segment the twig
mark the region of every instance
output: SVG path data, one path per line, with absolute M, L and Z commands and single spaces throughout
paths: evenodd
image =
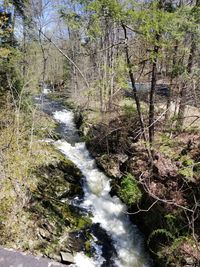
M 138 205 L 137 206 L 139 210 L 135 212 L 124 212 L 129 215 L 133 215 L 137 214 L 141 212 L 146 212 L 150 211 L 150 209 L 160 200 L 156 199 L 149 207 L 148 209 L 140 209 Z
M 160 120 L 165 114 L 169 109 L 170 108 L 167 109 L 162 113 L 161 114 L 152 124 L 147 127 L 145 127 L 144 131 L 148 129 L 148 128 L 152 126 Z M 134 138 L 136 138 L 140 135 L 144 133 L 142 132 L 141 132 Z
M 169 205 L 173 205 L 186 211 L 188 211 L 192 213 L 194 212 L 193 210 L 178 204 L 171 200 L 166 199 L 162 199 L 157 196 L 151 192 L 152 191 L 148 188 L 147 184 L 141 181 L 140 182 L 144 187 L 144 189 L 150 196 L 159 201 Z

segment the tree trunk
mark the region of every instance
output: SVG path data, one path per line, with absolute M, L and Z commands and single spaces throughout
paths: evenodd
M 42 84 L 44 89 L 46 76 L 47 60 L 49 58 L 46 56 L 46 52 L 44 46 L 42 42 L 41 33 L 41 31 L 39 31 L 39 41 L 42 53 L 43 60 L 43 64 L 42 79 Z
M 26 69 L 26 37 L 27 33 L 26 30 L 26 20 L 27 19 L 23 18 L 23 64 L 22 69 L 23 77 L 23 81 L 25 84 Z
M 183 126 L 185 113 L 186 105 L 187 87 L 187 80 L 182 86 L 180 94 L 180 99 L 178 115 L 177 122 L 177 128 L 178 130 L 182 130 Z M 187 68 L 187 73 L 190 74 L 191 74 L 192 70 L 192 67 L 195 54 L 196 46 L 195 38 L 193 34 L 192 38 L 192 42 L 191 46 L 190 51 Z
M 152 67 L 151 87 L 150 91 L 149 108 L 149 140 L 150 144 L 152 144 L 154 140 L 155 130 L 154 124 L 155 112 L 155 94 L 157 78 L 157 71 L 158 53 L 159 49 L 158 45 L 155 45 L 154 50 L 154 54 L 155 56 Z M 160 37 L 158 34 L 156 37 L 157 44 L 159 41 Z
M 180 100 L 178 116 L 177 121 L 177 129 L 181 131 L 183 127 L 185 113 L 186 105 L 187 87 L 187 80 L 183 86 L 182 86 L 180 94 L 181 99 Z M 191 74 L 192 70 L 193 62 L 195 56 L 196 46 L 196 38 L 195 33 L 192 33 L 191 40 L 191 46 L 188 60 L 187 69 L 187 74 Z M 200 7 L 200 0 L 196 0 L 196 4 L 193 10 Z M 196 22 L 198 26 L 199 19 L 196 19 Z
M 15 42 L 15 37 L 14 32 L 15 28 L 16 16 L 16 9 L 17 8 L 13 7 L 13 13 L 12 26 L 12 30 L 10 38 L 11 42 L 11 46 L 14 46 Z
M 168 122 L 169 118 L 170 118 L 171 110 L 170 111 L 172 99 L 172 95 L 173 89 L 172 91 L 173 86 L 174 76 L 174 66 L 176 65 L 177 57 L 178 48 L 178 44 L 177 40 L 174 48 L 172 63 L 172 68 L 170 76 L 170 82 L 169 91 L 169 95 L 167 99 L 166 111 L 165 118 L 165 122 Z
M 145 127 L 143 117 L 141 110 L 140 100 L 139 99 L 137 91 L 135 84 L 135 81 L 131 65 L 129 53 L 128 42 L 127 30 L 125 25 L 123 24 L 122 23 L 122 27 L 124 31 L 125 42 L 125 51 L 127 64 L 129 72 L 129 76 L 130 78 L 133 91 L 135 101 L 138 115 L 143 138 L 146 143 L 147 141 L 147 139 L 145 131 Z

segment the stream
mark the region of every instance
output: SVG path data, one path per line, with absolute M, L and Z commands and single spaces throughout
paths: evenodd
M 111 260 L 108 261 L 104 256 L 105 252 L 109 245 L 107 240 L 105 239 L 105 244 L 99 246 L 98 237 L 98 233 L 94 238 L 93 245 L 95 252 L 93 258 L 89 257 L 82 252 L 76 254 L 75 259 L 75 264 L 69 266 L 74 267 L 147 267 L 151 267 L 152 265 L 147 252 L 145 251 L 142 237 L 136 226 L 133 225 L 126 214 L 126 207 L 117 196 L 111 197 L 110 192 L 110 179 L 96 167 L 95 161 L 90 155 L 86 147 L 85 143 L 81 142 L 74 121 L 74 115 L 72 111 L 64 108 L 59 104 L 44 97 L 42 102 L 42 109 L 56 120 L 59 124 L 58 129 L 60 136 L 60 140 L 54 141 L 54 145 L 69 159 L 80 169 L 84 177 L 83 187 L 84 193 L 84 197 L 81 201 L 77 201 L 77 205 L 84 210 L 88 211 L 88 214 L 92 214 L 92 218 L 93 225 L 99 225 L 111 240 L 112 245 L 109 249 L 113 250 Z

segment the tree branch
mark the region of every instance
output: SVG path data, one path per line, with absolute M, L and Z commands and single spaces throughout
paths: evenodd
M 80 74 L 84 81 L 88 89 L 89 89 L 89 84 L 86 78 L 80 69 L 72 59 L 58 47 L 54 41 L 48 37 L 40 30 L 38 31 L 51 43 L 52 43 L 55 48 L 70 62 L 77 70 Z

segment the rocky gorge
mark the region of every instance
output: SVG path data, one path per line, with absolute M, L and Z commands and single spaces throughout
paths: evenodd
M 170 140 L 166 135 L 160 137 L 160 141 L 155 144 L 156 150 L 154 155 L 153 162 L 149 160 L 145 145 L 139 137 L 138 131 L 139 127 L 137 118 L 133 116 L 132 118 L 121 115 L 108 120 L 104 119 L 94 123 L 91 117 L 91 111 L 86 111 L 84 117 L 77 109 L 76 118 L 77 124 L 91 154 L 96 160 L 98 167 L 106 173 L 111 179 L 112 188 L 110 192 L 123 200 L 128 206 L 128 213 L 132 221 L 145 235 L 146 244 L 152 256 L 155 260 L 157 266 L 177 266 L 192 267 L 200 265 L 200 257 L 198 237 L 200 228 L 199 216 L 194 217 L 198 208 L 199 198 L 199 169 L 198 165 L 200 148 L 199 144 L 200 140 L 198 134 L 183 133 Z M 190 161 L 194 164 L 194 171 L 191 175 Z M 190 201 L 191 196 L 195 198 L 195 202 Z M 131 181 L 128 185 L 127 179 L 130 177 Z M 157 125 L 158 133 L 161 126 Z

